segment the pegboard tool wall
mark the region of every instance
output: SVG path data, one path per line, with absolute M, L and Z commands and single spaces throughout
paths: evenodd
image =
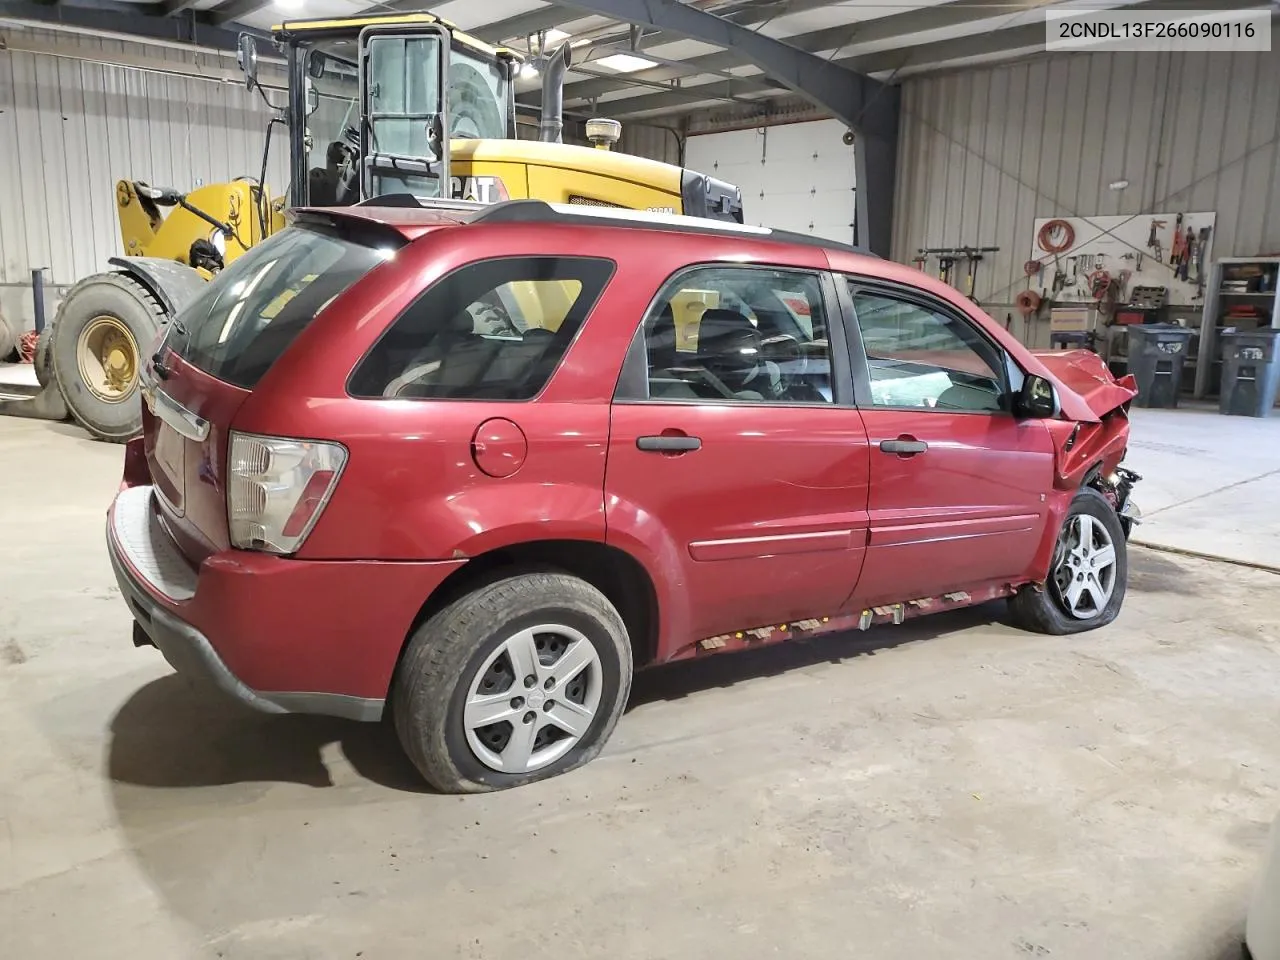
M 1040 273 L 1029 278 L 1029 287 L 1061 304 L 1096 302 L 1087 279 L 1100 271 L 1117 280 L 1126 272 L 1129 276 L 1120 284 L 1122 304 L 1135 286 L 1164 287 L 1168 292 L 1166 302 L 1170 307 L 1201 309 L 1212 263 L 1215 213 L 1163 213 L 1140 217 L 1116 216 L 1048 218 L 1036 219 L 1027 248 L 1028 262 L 1037 261 L 1043 265 Z M 1205 237 L 1203 252 L 1197 247 Z M 1056 252 L 1069 239 L 1070 245 Z M 1180 248 L 1182 260 L 1175 260 Z
M 920 247 L 999 246 L 1001 251 L 982 263 L 975 296 L 999 322 L 1014 314 L 1013 332 L 1021 336 L 1021 320 L 1011 304 L 1025 285 L 1024 265 L 1035 220 L 1076 215 L 1140 215 L 1153 210 L 1215 211 L 1212 257 L 1248 256 L 1280 250 L 1280 147 L 1276 142 L 1280 112 L 1280 49 L 1271 52 L 1232 55 L 1116 53 L 1041 55 L 1016 63 L 941 73 L 904 80 L 894 241 L 895 259 L 908 264 Z M 1197 322 L 1198 310 L 1170 311 Z M 1048 346 L 1046 322 L 1035 345 Z M 1111 183 L 1128 180 L 1124 189 L 1110 190 Z

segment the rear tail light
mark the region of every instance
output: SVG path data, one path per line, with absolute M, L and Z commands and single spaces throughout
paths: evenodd
M 298 550 L 316 522 L 335 489 L 347 457 L 346 448 L 334 443 L 252 435 L 232 432 L 228 470 L 228 507 L 230 540 L 234 547 L 285 554 Z

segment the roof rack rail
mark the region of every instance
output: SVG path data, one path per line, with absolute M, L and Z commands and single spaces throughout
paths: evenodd
M 551 203 L 536 199 L 518 199 L 491 204 L 469 222 L 472 223 L 594 223 L 602 225 L 679 232 L 697 232 L 726 236 L 743 236 L 843 251 L 880 258 L 867 249 L 806 234 L 711 219 L 620 208 L 607 208 Z

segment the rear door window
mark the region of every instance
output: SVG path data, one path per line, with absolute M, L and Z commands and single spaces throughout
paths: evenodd
M 401 241 L 378 237 L 383 246 L 358 241 L 320 225 L 296 225 L 278 234 L 243 255 L 224 270 L 177 316 L 165 344 L 204 373 L 250 390 L 326 305 L 390 255 Z
M 592 258 L 514 257 L 482 261 L 462 267 L 431 287 L 397 318 L 353 374 L 348 388 L 353 396 L 367 398 L 413 398 L 527 400 L 538 394 L 550 379 L 613 273 L 613 261 Z

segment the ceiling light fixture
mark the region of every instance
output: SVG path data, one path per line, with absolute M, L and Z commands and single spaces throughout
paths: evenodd
M 544 38 L 545 44 L 549 47 L 554 45 L 558 45 L 570 38 L 569 34 L 561 30 L 554 28 L 545 31 Z
M 628 73 L 650 68 L 656 66 L 655 62 L 644 58 L 627 54 L 614 54 L 594 61 L 594 63 L 617 71 L 621 73 Z
M 523 63 L 519 72 L 519 77 L 526 80 L 535 79 L 538 75 L 538 68 L 532 60 L 528 60 Z

